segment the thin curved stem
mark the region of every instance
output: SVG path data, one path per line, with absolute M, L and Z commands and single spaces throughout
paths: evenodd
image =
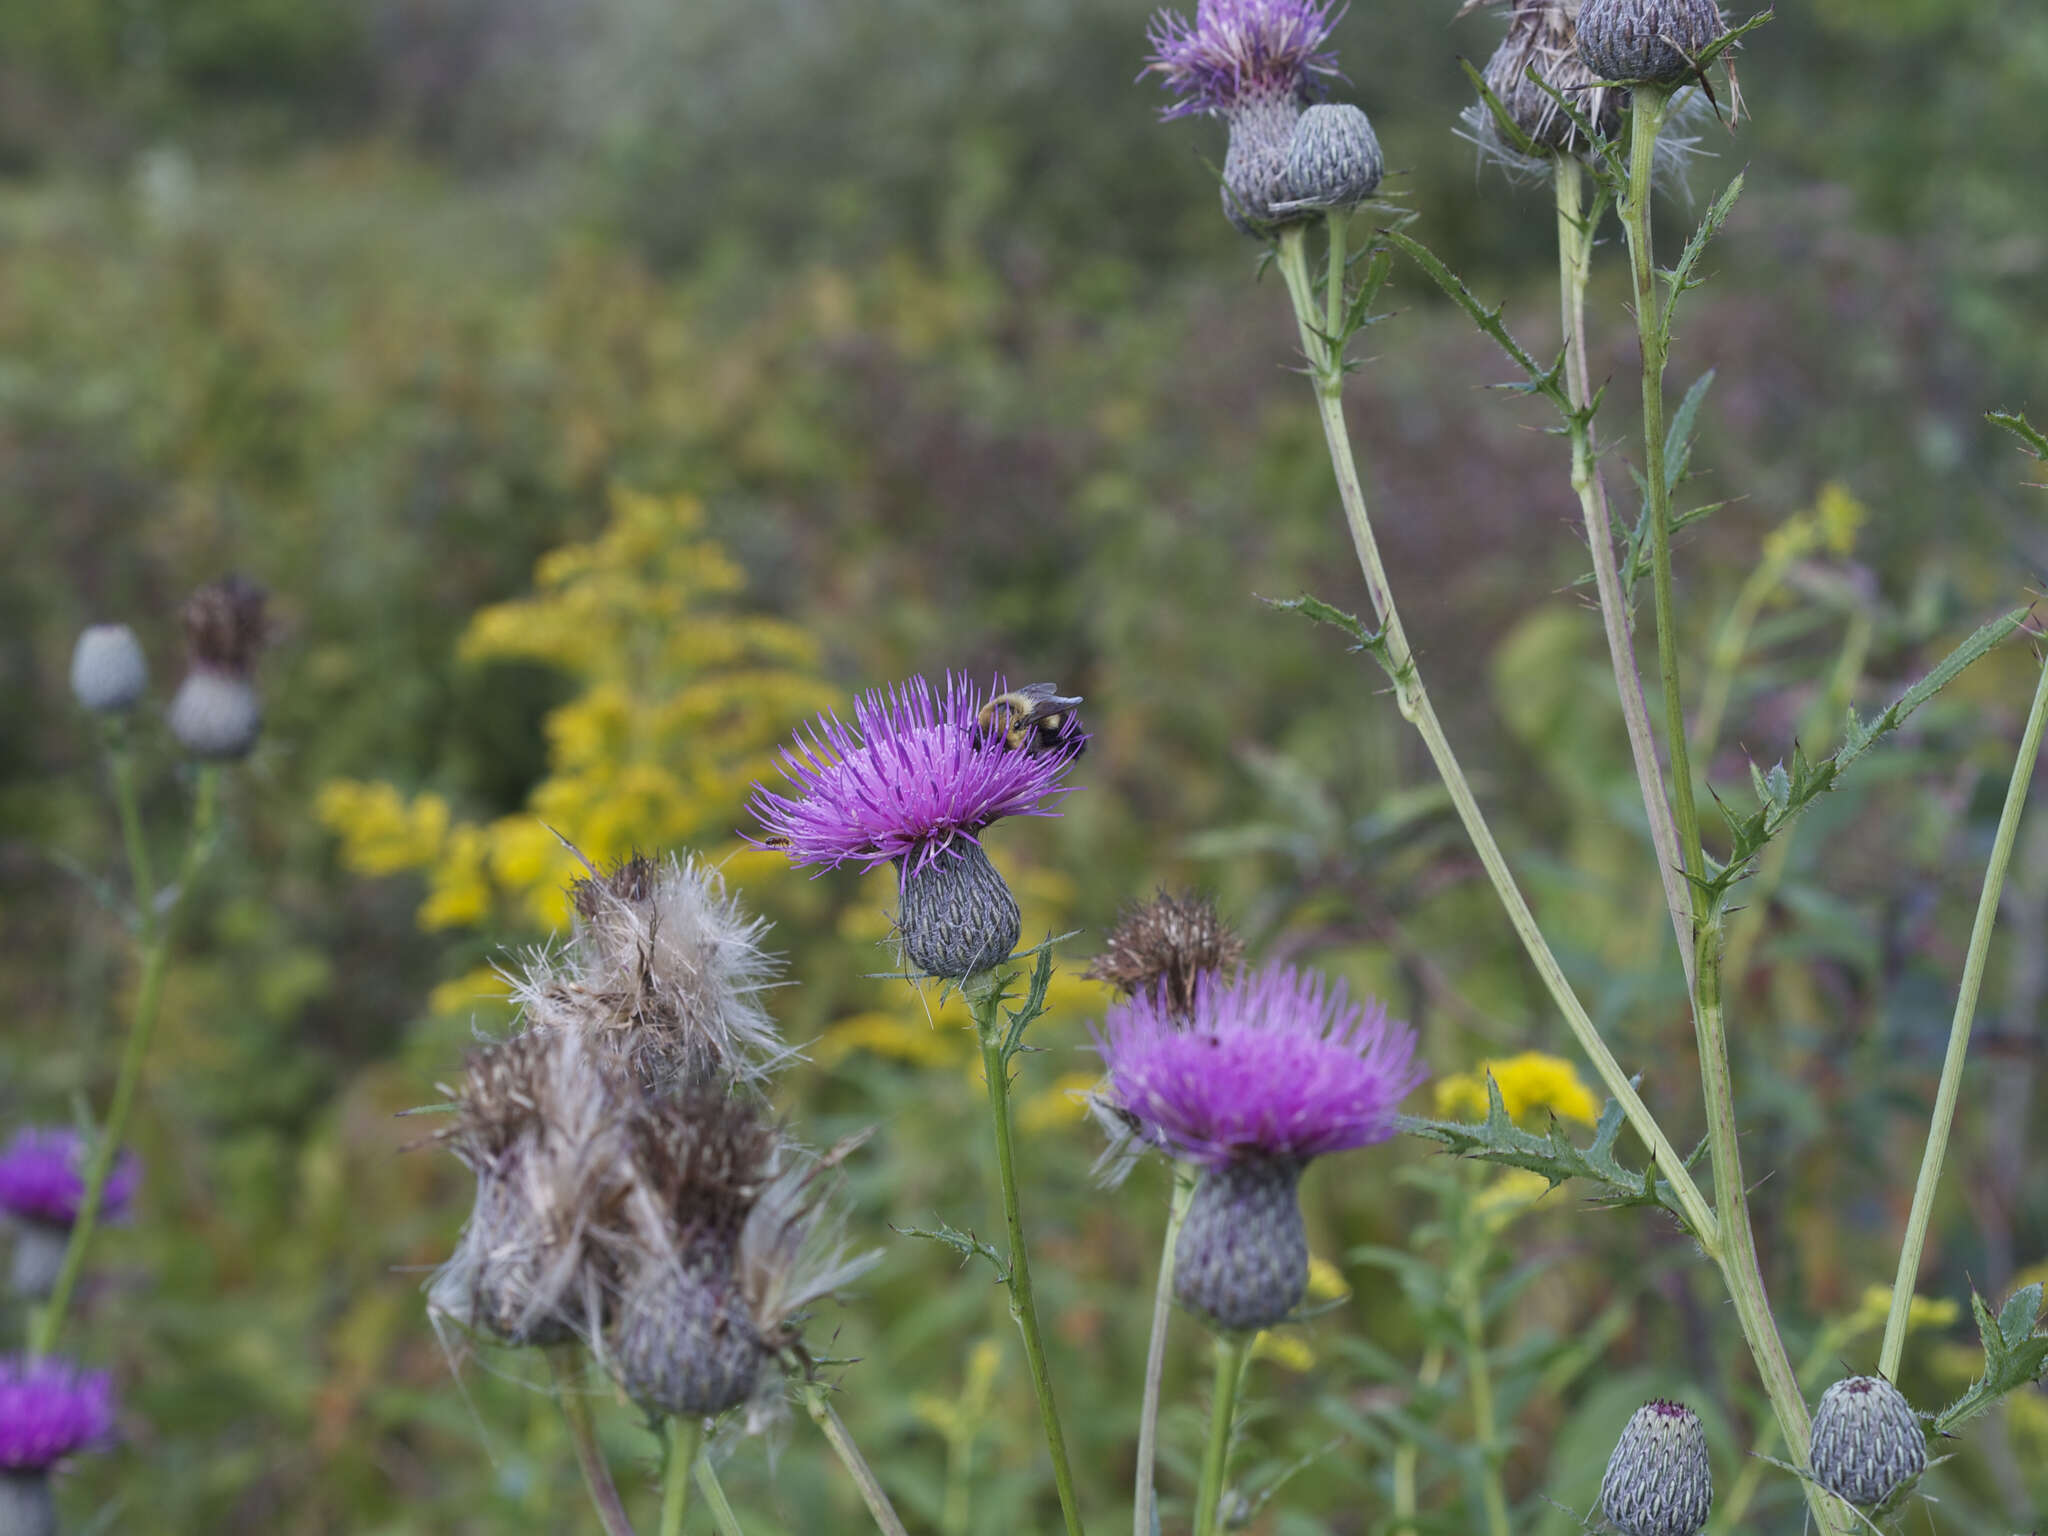
M 1319 313 L 1308 276 L 1303 226 L 1284 228 L 1279 238 L 1278 263 L 1293 302 L 1304 352 L 1311 364 L 1319 413 L 1353 544 L 1385 639 L 1397 706 L 1421 735 L 1465 829 L 1527 954 L 1599 1077 L 1652 1154 L 1697 1241 L 1711 1254 L 1718 1243 L 1716 1219 L 1681 1157 L 1638 1094 L 1571 987 L 1520 892 L 1435 713 L 1399 617 L 1372 529 L 1343 414 L 1341 357 L 1318 334 Z
M 1420 1456 L 1420 1446 L 1413 1438 L 1404 1438 L 1396 1448 L 1392 1466 L 1393 1512 L 1397 1519 L 1411 1519 L 1417 1512 L 1417 1474 Z M 1446 1351 L 1440 1343 L 1432 1343 L 1426 1351 L 1416 1381 L 1422 1388 L 1434 1388 L 1440 1378 L 1446 1359 Z M 1394 1526 L 1394 1536 L 1415 1536 L 1415 1527 L 1411 1522 Z
M 1134 1500 L 1133 1536 L 1153 1536 L 1155 1526 L 1157 1426 L 1163 1365 L 1172 1309 L 1173 1260 L 1177 1241 L 1198 1177 L 1186 1164 L 1173 1164 L 1173 1185 L 1169 1214 L 1155 1289 L 1138 1439 Z
M 1629 597 L 1623 590 L 1615 559 L 1611 517 L 1598 462 L 1598 447 L 1591 414 L 1591 392 L 1586 343 L 1585 298 L 1598 213 L 1587 214 L 1583 194 L 1583 172 L 1575 156 L 1552 156 L 1552 176 L 1557 213 L 1561 322 L 1565 343 L 1566 389 L 1575 414 L 1568 420 L 1572 457 L 1572 483 L 1581 506 L 1610 659 L 1666 901 L 1689 990 L 1693 982 L 1692 896 L 1684 875 L 1678 834 L 1637 667 Z
M 1460 1316 L 1465 1336 L 1468 1393 L 1473 1414 L 1474 1434 L 1482 1463 L 1481 1486 L 1489 1536 L 1511 1536 L 1508 1511 L 1500 1467 L 1500 1451 L 1490 1372 L 1486 1356 L 1482 1308 L 1476 1284 L 1466 1285 Z
M 1064 1436 L 1056 1405 L 1035 1302 L 1020 1211 L 1010 1113 L 1008 1071 L 1000 1013 L 1002 992 L 994 977 L 985 974 L 965 984 L 980 1042 L 994 1137 L 1007 1244 L 1007 1288 L 1012 1316 L 1020 1328 L 1068 1536 L 1082 1536 L 1083 1528 Z
M 572 1346 L 554 1346 L 545 1351 L 583 1480 L 607 1536 L 636 1536 L 596 1436 L 588 1402 L 576 1382 L 575 1354 Z
M 669 1418 L 669 1444 L 658 1530 L 660 1536 L 681 1536 L 688 1504 L 692 1470 L 703 1438 L 703 1420 L 693 1415 L 683 1415 Z
M 1957 1104 L 1978 995 L 2009 861 L 2029 790 L 2048 709 L 2048 665 L 2043 668 L 2014 765 L 1980 893 L 1931 1122 L 1902 1245 L 1879 1362 L 1879 1374 L 1895 1380 L 1903 1349 L 1910 1306 Z
M 815 1382 L 805 1382 L 802 1391 L 807 1411 L 823 1433 L 854 1481 L 882 1536 L 907 1536 L 903 1525 L 885 1491 L 826 1395 L 824 1387 Z
M 191 827 L 169 908 L 157 919 L 153 913 L 143 918 L 143 954 L 135 1010 L 108 1113 L 98 1131 L 77 1214 L 68 1238 L 62 1263 L 48 1302 L 37 1312 L 29 1343 L 31 1356 L 47 1355 L 55 1348 L 104 1203 L 104 1195 L 128 1127 L 145 1062 L 159 1016 L 177 914 L 211 844 L 218 799 L 219 767 L 208 763 L 199 769 Z M 138 903 L 153 909 L 155 893 L 146 887 L 150 876 L 145 852 L 133 872 L 138 884 Z M 122 810 L 124 825 L 134 814 L 132 776 L 116 774 L 117 795 L 129 803 Z M 139 837 L 131 847 L 131 860 L 140 850 Z
M 707 1451 L 700 1450 L 695 1459 L 694 1478 L 721 1536 L 744 1536 L 741 1526 L 724 1492 Z
M 1213 1536 L 1217 1528 L 1237 1399 L 1254 1334 L 1218 1334 L 1215 1339 L 1215 1372 L 1211 1419 L 1196 1508 L 1195 1536 Z
M 1651 214 L 1655 145 L 1665 118 L 1670 93 L 1641 85 L 1632 92 L 1631 174 L 1622 210 L 1631 260 L 1637 328 L 1642 355 L 1643 454 L 1650 522 L 1657 642 L 1676 825 L 1685 874 L 1696 879 L 1703 873 L 1703 857 L 1681 696 L 1672 576 L 1670 488 L 1667 478 L 1663 386 L 1668 347 L 1663 305 L 1656 288 Z

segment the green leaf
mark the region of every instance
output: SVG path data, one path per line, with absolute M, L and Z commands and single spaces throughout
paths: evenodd
M 1489 309 L 1473 295 L 1462 279 L 1425 246 L 1403 232 L 1389 230 L 1384 236 L 1420 267 L 1470 317 L 1482 332 L 1494 340 L 1525 373 L 1528 382 L 1513 387 L 1527 393 L 1542 394 L 1569 418 L 1575 414 L 1564 384 L 1564 353 L 1549 368 L 1540 367 L 1532 356 L 1518 343 L 1504 325 L 1500 305 Z
M 1694 381 L 1671 416 L 1666 435 L 1666 475 L 1668 491 L 1675 491 L 1686 477 L 1697 438 L 1697 418 L 1716 374 L 1711 368 Z
M 1705 280 L 1697 276 L 1698 265 L 1707 247 L 1720 232 L 1744 186 L 1745 176 L 1739 172 L 1711 206 L 1685 247 L 1678 262 L 1666 275 L 1668 287 L 1667 301 L 1660 319 L 1661 333 L 1667 345 L 1670 339 L 1672 314 L 1677 296 L 1701 285 Z
M 1008 1264 L 998 1250 L 971 1232 L 965 1232 L 943 1223 L 936 1229 L 912 1228 L 896 1228 L 900 1235 L 934 1242 L 961 1255 L 964 1264 L 978 1258 L 986 1259 L 996 1271 L 999 1280 L 1007 1285 L 1009 1281 Z
M 2011 635 L 2028 615 L 2024 609 L 2011 612 L 1980 627 L 1929 673 L 1877 715 L 1865 721 L 1852 708 L 1845 723 L 1843 744 L 1832 756 L 1814 764 L 1796 745 L 1789 773 L 1780 765 L 1765 778 L 1758 808 L 1739 816 L 1722 807 L 1730 833 L 1729 859 L 1699 883 L 1711 900 L 1718 901 L 1747 874 L 1756 855 L 1817 799 L 1837 787 L 1844 772 L 1971 665 Z
M 1461 56 L 1458 61 L 1462 70 L 1481 97 L 1503 135 L 1518 154 L 1534 159 L 1542 153 L 1535 141 L 1519 126 L 1505 105 L 1487 84 L 1481 72 L 1468 60 Z M 1532 79 L 1539 79 L 1533 69 L 1529 72 Z
M 1331 625 L 1351 635 L 1357 643 L 1352 649 L 1372 654 L 1398 688 L 1406 686 L 1408 666 L 1396 664 L 1388 644 L 1385 630 L 1371 630 L 1355 615 L 1335 607 L 1309 594 L 1285 600 L 1261 598 L 1262 602 L 1279 611 L 1298 613 L 1315 622 Z
M 1981 1296 L 1972 1290 L 1972 1308 L 1986 1356 L 1982 1375 L 1961 1397 L 1933 1419 L 1934 1433 L 1947 1436 L 1997 1403 L 2004 1395 L 2038 1381 L 2048 1369 L 2048 1336 L 2037 1333 L 2043 1288 L 2038 1282 L 2013 1294 L 1995 1320 Z
M 2026 451 L 2039 461 L 2048 462 L 2048 436 L 2037 430 L 2023 414 L 1993 410 L 1985 413 L 1987 421 L 2011 433 L 2020 439 Z
M 1613 1206 L 1661 1206 L 1683 1219 L 1682 1212 L 1668 1185 L 1656 1180 L 1653 1166 L 1637 1172 L 1618 1161 L 1613 1149 L 1625 1119 L 1619 1102 L 1609 1100 L 1599 1116 L 1590 1145 L 1580 1148 L 1553 1114 L 1544 1136 L 1520 1128 L 1507 1113 L 1497 1082 L 1488 1074 L 1489 1113 L 1485 1121 L 1476 1123 L 1430 1120 L 1402 1115 L 1396 1123 L 1400 1131 L 1438 1142 L 1459 1156 L 1540 1173 L 1553 1189 L 1574 1178 L 1589 1180 L 1601 1188 L 1599 1198 Z

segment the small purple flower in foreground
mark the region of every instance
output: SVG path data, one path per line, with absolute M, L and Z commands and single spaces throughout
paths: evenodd
M 1153 50 L 1145 72 L 1160 75 L 1163 87 L 1180 97 L 1162 113 L 1167 119 L 1206 113 L 1227 115 L 1252 101 L 1286 97 L 1304 106 L 1322 78 L 1337 75 L 1336 56 L 1325 47 L 1335 21 L 1331 0 L 1199 0 L 1193 22 L 1172 11 L 1157 12 L 1147 35 Z
M 1325 47 L 1335 20 L 1330 0 L 1199 0 L 1193 22 L 1170 10 L 1156 14 L 1147 38 L 1154 50 L 1145 65 L 1177 99 L 1162 114 L 1168 118 L 1200 114 L 1222 115 L 1230 127 L 1222 178 L 1223 211 L 1240 230 L 1257 235 L 1304 213 L 1286 205 L 1304 195 L 1290 184 L 1287 168 L 1292 139 L 1304 109 L 1319 94 L 1324 78 L 1337 74 L 1335 55 Z
M 932 975 L 955 978 L 986 969 L 1009 955 L 1021 927 L 1016 904 L 978 842 L 979 832 L 1006 816 L 1057 814 L 1047 802 L 1070 787 L 1059 782 L 1088 739 L 1068 704 L 1050 740 L 1041 732 L 1012 732 L 1000 701 L 1014 699 L 999 679 L 986 693 L 962 677 L 949 676 L 943 697 L 922 677 L 858 698 L 851 727 L 832 714 L 815 720 L 779 758 L 793 796 L 756 786 L 748 804 L 763 828 L 756 845 L 781 849 L 798 865 L 897 864 L 901 875 L 903 941 L 912 961 Z
M 0 1472 L 39 1472 L 70 1454 L 105 1441 L 113 1429 L 112 1385 L 106 1372 L 84 1370 L 54 1357 L 32 1361 L 19 1357 L 0 1358 Z
M 1207 1171 L 1192 1200 L 1175 1249 L 1175 1296 L 1225 1330 L 1246 1331 L 1273 1326 L 1300 1304 L 1307 1283 L 1308 1253 L 1296 1192 L 1301 1171 L 1314 1156 L 1381 1142 L 1394 1133 L 1396 1106 L 1422 1077 L 1413 1060 L 1414 1035 L 1375 1002 L 1357 1003 L 1318 974 L 1267 968 L 1230 985 L 1211 975 L 1198 980 L 1189 1012 L 1177 1017 L 1164 992 L 1137 997 L 1111 1010 L 1099 1045 L 1108 1067 L 1107 1098 L 1141 1124 L 1141 1134 Z
M 21 1129 L 0 1153 L 0 1211 L 21 1220 L 68 1229 L 76 1219 L 84 1194 L 84 1179 L 89 1150 L 82 1135 L 68 1128 Z M 124 1214 L 139 1181 L 139 1166 L 132 1153 L 123 1153 L 116 1159 L 103 1194 L 100 1216 L 104 1220 L 117 1220 Z

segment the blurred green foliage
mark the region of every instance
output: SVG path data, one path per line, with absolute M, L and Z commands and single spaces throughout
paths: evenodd
M 1055 679 L 1085 694 L 1095 739 L 1063 818 L 994 833 L 1034 929 L 1086 928 L 1061 957 L 1069 981 L 1118 907 L 1167 879 L 1211 886 L 1263 956 L 1319 963 L 1395 1001 L 1441 1074 L 1565 1041 L 1371 664 L 1251 598 L 1303 591 L 1362 609 L 1278 291 L 1216 212 L 1213 124 L 1156 125 L 1136 0 L 1022 0 L 998 9 L 914 1 L 81 0 L 0 13 L 0 1123 L 68 1117 L 75 1094 L 103 1102 L 132 979 L 119 930 L 59 858 L 110 871 L 119 855 L 90 738 L 63 691 L 69 642 L 85 621 L 134 622 L 167 690 L 182 592 L 230 567 L 264 581 L 282 617 L 264 745 L 231 785 L 225 843 L 194 906 L 136 1136 L 149 1170 L 138 1220 L 100 1248 L 75 1345 L 120 1375 L 126 1440 L 65 1489 L 67 1510 L 113 1529 L 421 1533 L 588 1529 L 568 1450 L 533 1361 L 445 1358 L 416 1293 L 463 1219 L 469 1180 L 396 1116 L 456 1070 L 472 1021 L 432 1006 L 434 987 L 538 929 L 523 912 L 457 940 L 417 925 L 425 884 L 345 869 L 317 796 L 344 779 L 440 799 L 459 823 L 514 826 L 555 769 L 546 727 L 590 681 L 544 656 L 461 657 L 477 614 L 531 593 L 537 561 L 600 537 L 620 495 L 691 499 L 740 578 L 721 611 L 796 635 L 825 697 L 947 666 Z M 2026 587 L 2047 550 L 2026 465 L 1978 416 L 2037 391 L 2046 302 L 2035 121 L 2048 74 L 2048 15 L 2025 5 L 1829 0 L 1762 30 L 1740 65 L 1752 119 L 1706 133 L 1696 192 L 1747 166 L 1748 191 L 1678 339 L 1674 386 L 1717 368 L 1700 460 L 1720 512 L 1679 551 L 1697 687 L 1732 644 L 1713 781 L 1746 805 L 1747 767 L 1833 740 L 1840 696 L 1870 707 Z M 1568 1187 L 1475 1244 L 1472 1181 L 1415 1142 L 1327 1162 L 1307 1183 L 1312 1241 L 1353 1289 L 1256 1367 L 1241 1475 L 1268 1533 L 1379 1530 L 1401 1439 L 1422 1445 L 1432 1530 L 1472 1529 L 1468 1403 L 1455 1352 L 1422 1384 L 1450 1275 L 1482 1306 L 1507 1423 L 1507 1484 L 1530 1530 L 1566 1530 L 1543 1496 L 1586 1508 L 1612 1431 L 1647 1391 L 1682 1391 L 1707 1414 L 1726 1487 L 1762 1408 L 1711 1280 L 1658 1218 L 1583 1210 Z M 1351 405 L 1395 578 L 1434 691 L 1561 959 L 1681 1142 L 1694 1134 L 1689 1034 L 1578 541 L 1564 452 L 1460 318 L 1404 273 Z M 1889 1269 L 2031 661 L 2015 646 L 1971 673 L 1810 817 L 1752 891 L 1729 1001 L 1762 1250 L 1796 1361 L 1822 1344 L 1867 1368 L 1876 1337 L 1842 1332 Z M 992 1225 L 979 1091 L 961 1024 L 883 982 L 886 891 L 870 879 L 750 882 L 802 984 L 778 995 L 786 1032 L 813 1045 L 780 1104 L 812 1141 L 880 1126 L 849 1172 L 857 1222 L 890 1256 L 813 1341 L 848 1357 L 841 1407 L 917 1530 L 1043 1529 L 1053 1507 L 1014 1334 L 986 1280 L 884 1225 Z M 1070 983 L 1025 1067 L 1035 1265 L 1093 1521 L 1111 1530 L 1124 1505 L 1164 1177 L 1105 1193 L 1087 1178 L 1097 1146 L 1057 1090 L 1089 1067 L 1090 988 Z M 1481 176 L 1450 125 L 1499 23 L 1444 8 L 1350 11 L 1337 40 L 1423 233 L 1543 351 L 1555 306 L 1547 200 Z M 1924 1292 L 2001 1294 L 2048 1255 L 2048 1188 L 2036 1176 L 2048 817 L 2023 830 Z M 1935 1480 L 1944 1530 L 2008 1534 L 2048 1500 L 2048 1412 L 2037 1395 L 1982 1423 Z M 726 1464 L 749 1532 L 857 1529 L 858 1508 L 801 1420 Z M 1202 1435 L 1203 1351 L 1184 1325 L 1167 1374 L 1166 1520 L 1182 1518 Z M 1903 1386 L 1929 1407 L 1966 1385 L 1976 1347 L 1965 1323 L 1915 1339 Z M 1617 262 L 1596 266 L 1596 377 L 1635 366 Z M 656 1444 L 619 1408 L 602 1425 L 640 1509 Z M 168 849 L 183 771 L 156 742 L 148 807 Z M 1851 549 L 1781 533 L 1824 522 L 1833 495 L 1868 509 Z M 1795 1530 L 1797 1497 L 1774 1475 L 1759 1492 L 1754 1529 Z M 703 820 L 716 842 L 741 823 L 734 781 Z

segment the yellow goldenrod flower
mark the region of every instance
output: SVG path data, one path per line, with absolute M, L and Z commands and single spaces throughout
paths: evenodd
M 1509 1058 L 1483 1060 L 1473 1073 L 1449 1075 L 1438 1080 L 1435 1089 L 1436 1112 L 1441 1119 L 1484 1120 L 1489 1108 L 1486 1079 L 1489 1072 L 1498 1086 L 1508 1115 L 1519 1122 L 1548 1113 L 1590 1125 L 1596 1119 L 1599 1105 L 1571 1062 L 1543 1052 L 1528 1051 Z

